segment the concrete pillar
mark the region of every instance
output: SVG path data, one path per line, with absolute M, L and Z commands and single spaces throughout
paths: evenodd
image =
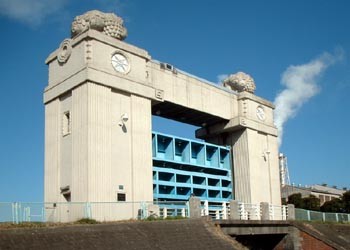
M 222 205 L 222 219 L 227 219 L 227 209 L 226 202 L 223 202 Z
M 190 218 L 201 218 L 201 203 L 199 198 L 197 197 L 191 197 L 189 201 L 190 212 L 189 215 Z
M 205 200 L 204 203 L 204 211 L 203 216 L 208 216 L 209 214 L 209 205 L 208 200 Z
M 234 200 L 231 200 L 230 203 L 230 215 L 229 219 L 234 220 L 240 220 L 239 206 L 239 202 Z
M 149 217 L 158 218 L 160 214 L 160 210 L 159 205 L 149 204 L 148 207 L 148 212 L 147 217 Z
M 288 215 L 287 220 L 295 220 L 295 208 L 294 204 L 289 204 L 287 205 L 288 211 Z
M 165 206 L 163 209 L 163 219 L 167 218 L 167 209 Z
M 261 220 L 270 220 L 270 218 L 269 203 L 267 202 L 262 202 L 260 203 L 261 209 Z
M 186 217 L 186 210 L 187 209 L 183 208 L 181 210 L 181 215 L 182 217 Z

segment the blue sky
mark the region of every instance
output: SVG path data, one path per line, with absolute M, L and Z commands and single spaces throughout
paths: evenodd
M 286 93 L 288 116 L 283 118 L 283 139 L 280 151 L 287 154 L 291 181 L 297 184 L 307 184 L 326 183 L 340 187 L 350 187 L 350 149 L 349 145 L 350 99 L 347 95 L 350 91 L 350 1 L 330 1 L 280 1 L 208 1 L 180 0 L 174 1 L 156 0 L 148 1 L 140 0 L 126 1 L 98 0 L 82 1 L 54 0 L 0 0 L 1 68 L 0 129 L 2 133 L 0 144 L 0 201 L 43 201 L 44 119 L 43 90 L 47 83 L 48 72 L 44 60 L 66 38 L 70 36 L 70 25 L 74 17 L 92 9 L 114 12 L 123 17 L 129 34 L 125 41 L 148 51 L 152 58 L 170 63 L 180 69 L 213 82 L 218 82 L 218 76 L 243 71 L 254 77 L 257 87 L 256 94 L 273 102 L 278 94 Z M 193 137 L 193 126 L 176 125 L 155 118 L 153 128 L 158 131 Z

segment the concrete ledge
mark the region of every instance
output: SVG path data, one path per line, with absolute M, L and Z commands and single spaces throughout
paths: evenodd
M 121 77 L 97 70 L 94 68 L 88 67 L 84 67 L 78 72 L 68 77 L 64 81 L 50 85 L 45 89 L 43 102 L 47 103 L 63 94 L 64 93 L 86 82 L 91 82 L 108 87 L 119 90 L 128 92 L 136 95 L 143 96 L 147 98 L 155 100 L 160 101 L 156 96 L 156 91 L 153 87 L 149 86 L 145 83 L 133 81 L 126 76 L 125 77 Z M 102 84 L 107 83 L 109 84 Z
M 222 230 L 225 234 L 231 235 L 255 235 L 278 234 L 288 234 L 290 225 L 290 223 L 283 221 L 271 221 L 251 220 L 247 221 L 237 220 L 221 220 L 215 222 Z
M 349 249 L 350 243 L 350 224 L 328 223 L 311 223 L 296 221 L 292 221 L 291 225 L 301 231 L 306 233 L 311 236 L 315 238 L 336 249 Z

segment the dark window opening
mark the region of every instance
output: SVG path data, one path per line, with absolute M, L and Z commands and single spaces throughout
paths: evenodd
M 126 194 L 124 193 L 118 193 L 117 196 L 117 201 L 126 201 Z

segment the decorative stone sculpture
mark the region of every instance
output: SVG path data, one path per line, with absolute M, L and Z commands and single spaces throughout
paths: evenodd
M 234 74 L 231 75 L 223 81 L 223 86 L 235 91 L 239 92 L 246 91 L 251 93 L 255 93 L 254 92 L 256 88 L 254 80 L 250 75 L 246 74 L 243 72 L 236 72 L 238 73 Z
M 85 14 L 75 17 L 75 18 L 72 24 L 71 31 L 71 36 L 72 38 L 89 29 L 93 29 L 101 32 L 109 36 L 116 38 L 120 40 L 124 40 L 127 35 L 127 29 L 124 27 L 122 18 L 117 16 L 113 13 L 104 13 L 96 10 L 92 10 L 85 13 Z
M 61 43 L 58 54 L 57 55 L 57 59 L 60 64 L 63 64 L 68 61 L 69 58 L 72 52 L 71 39 L 66 39 Z

